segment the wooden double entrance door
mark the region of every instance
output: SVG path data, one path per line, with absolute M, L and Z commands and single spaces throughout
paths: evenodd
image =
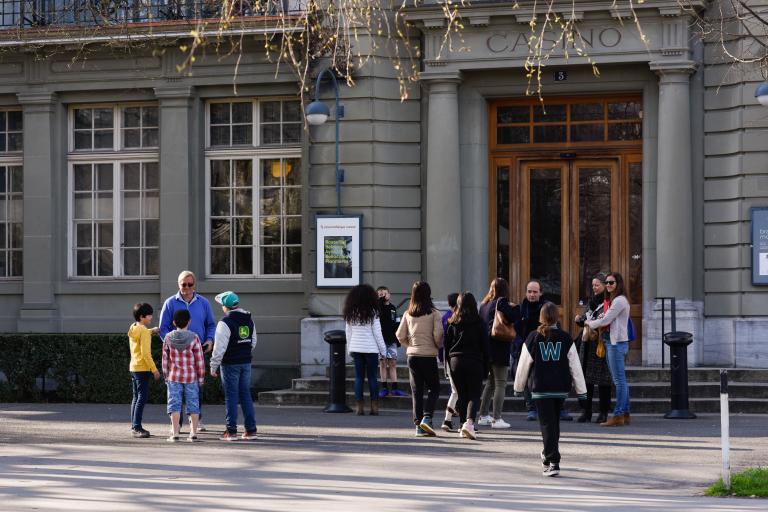
M 582 312 L 591 295 L 591 280 L 597 274 L 616 270 L 624 276 L 629 292 L 632 316 L 638 335 L 638 340 L 632 343 L 628 363 L 640 365 L 642 340 L 642 175 L 641 153 L 635 151 L 589 152 L 584 156 L 539 153 L 535 155 L 492 155 L 491 181 L 495 186 L 492 214 L 494 229 L 492 236 L 492 274 L 507 278 L 510 282 L 513 298 L 517 303 L 524 298 L 526 284 L 531 277 L 541 281 L 544 297 L 560 305 L 562 326 L 574 334 L 579 330 L 573 321 L 575 315 Z

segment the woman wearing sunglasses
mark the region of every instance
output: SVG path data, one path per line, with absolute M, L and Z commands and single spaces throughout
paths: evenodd
M 630 309 L 623 277 L 617 272 L 611 272 L 605 278 L 606 296 L 603 308 L 604 317 L 584 322 L 591 328 L 596 329 L 601 327 L 610 326 L 602 335 L 605 342 L 606 358 L 616 391 L 616 402 L 613 416 L 600 425 L 607 427 L 629 425 L 630 421 L 630 408 L 629 389 L 626 379 L 624 361 L 629 346 L 628 325 Z

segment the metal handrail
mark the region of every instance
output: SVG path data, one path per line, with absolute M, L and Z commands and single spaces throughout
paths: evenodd
M 662 370 L 665 366 L 664 337 L 666 333 L 665 330 L 665 301 L 670 299 L 671 303 L 671 332 L 676 332 L 676 297 L 656 297 L 653 299 L 662 301 L 662 326 L 661 331 L 662 353 Z

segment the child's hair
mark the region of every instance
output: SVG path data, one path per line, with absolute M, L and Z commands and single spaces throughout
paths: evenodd
M 153 314 L 153 309 L 151 305 L 147 303 L 136 303 L 133 307 L 133 316 L 136 321 L 140 321 L 142 317 L 148 316 Z
M 173 322 L 176 327 L 180 329 L 184 329 L 189 324 L 191 317 L 190 312 L 186 309 L 180 309 L 175 311 L 173 317 Z
M 447 301 L 449 306 L 453 311 L 457 306 L 457 301 L 459 297 L 459 293 L 452 293 L 447 296 Z
M 540 320 L 540 324 L 537 330 L 540 334 L 546 338 L 548 338 L 551 330 L 556 326 L 559 318 L 559 311 L 557 305 L 548 301 L 542 306 L 539 319 Z
M 479 319 L 477 303 L 473 294 L 465 290 L 458 298 L 457 305 L 453 314 L 449 320 L 449 323 L 453 324 L 457 324 L 461 322 L 471 322 Z
M 344 320 L 348 323 L 356 325 L 365 325 L 371 323 L 378 314 L 378 310 L 379 298 L 372 286 L 365 284 L 361 284 L 352 288 L 349 292 L 345 300 L 343 311 Z
M 379 286 L 376 290 L 377 293 L 382 291 L 386 291 L 389 292 L 390 290 L 385 286 Z
M 417 281 L 413 285 L 407 312 L 411 317 L 418 317 L 430 314 L 435 308 L 431 298 L 431 287 L 427 282 L 421 281 Z

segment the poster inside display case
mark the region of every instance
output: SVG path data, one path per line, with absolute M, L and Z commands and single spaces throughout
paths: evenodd
M 361 241 L 362 231 L 362 215 L 316 215 L 316 266 L 317 272 L 316 287 L 352 287 L 361 283 L 362 267 L 362 245 Z

